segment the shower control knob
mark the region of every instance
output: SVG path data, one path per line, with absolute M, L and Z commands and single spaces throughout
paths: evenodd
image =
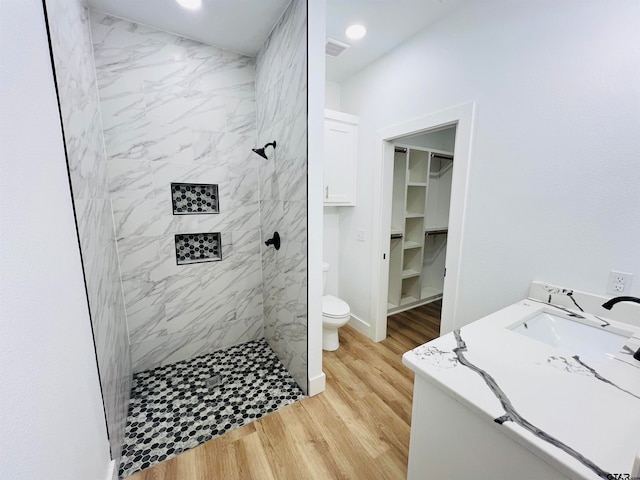
M 273 245 L 276 250 L 279 250 L 281 245 L 279 233 L 277 232 L 278 231 L 274 232 L 273 237 L 265 242 L 265 245 L 270 246 L 268 245 Z

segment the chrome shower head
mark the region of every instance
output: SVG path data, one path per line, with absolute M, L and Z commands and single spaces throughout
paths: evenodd
M 275 150 L 276 146 L 276 142 L 275 139 L 272 143 L 268 143 L 262 148 L 258 148 L 252 149 L 253 152 L 259 155 L 265 159 L 268 159 L 267 154 L 266 156 L 265 150 L 268 146 L 272 146 Z

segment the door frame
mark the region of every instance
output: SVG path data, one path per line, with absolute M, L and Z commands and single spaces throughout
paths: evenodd
M 386 339 L 390 240 L 392 187 L 393 181 L 394 145 L 393 140 L 405 136 L 423 133 L 455 125 L 456 131 L 449 223 L 449 231 L 447 240 L 446 269 L 440 330 L 441 335 L 452 332 L 460 322 L 456 321 L 459 302 L 458 296 L 466 214 L 473 127 L 475 112 L 475 102 L 470 102 L 378 130 L 376 141 L 376 151 L 379 152 L 373 163 L 373 199 L 378 199 L 373 203 L 371 305 L 371 335 L 375 342 Z

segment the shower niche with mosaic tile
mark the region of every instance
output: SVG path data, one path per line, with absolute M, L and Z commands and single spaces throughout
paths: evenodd
M 219 214 L 219 205 L 218 184 L 212 184 L 175 183 L 171 183 L 171 188 L 173 211 L 174 216 L 175 215 Z
M 221 239 L 221 232 L 215 232 L 213 233 L 176 234 L 175 238 L 176 260 L 178 265 L 185 265 L 197 263 L 217 261 L 222 260 Z
M 219 205 L 218 184 L 171 183 L 172 206 L 174 215 L 188 215 L 219 214 Z M 175 242 L 176 260 L 178 265 L 184 265 L 207 262 L 218 261 L 222 260 L 221 243 L 221 232 L 210 232 L 208 233 L 188 233 L 175 235 Z

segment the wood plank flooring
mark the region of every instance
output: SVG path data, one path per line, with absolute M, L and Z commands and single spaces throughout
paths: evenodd
M 402 353 L 439 336 L 440 301 L 391 316 L 388 320 L 388 338 L 376 344 L 349 326 L 340 329 L 340 348 L 334 352 L 323 352 L 323 369 L 327 377 L 326 391 L 319 395 L 305 399 L 184 453 L 170 460 L 131 476 L 129 480 L 255 480 L 402 479 L 406 479 L 413 384 L 413 373 L 401 364 Z

